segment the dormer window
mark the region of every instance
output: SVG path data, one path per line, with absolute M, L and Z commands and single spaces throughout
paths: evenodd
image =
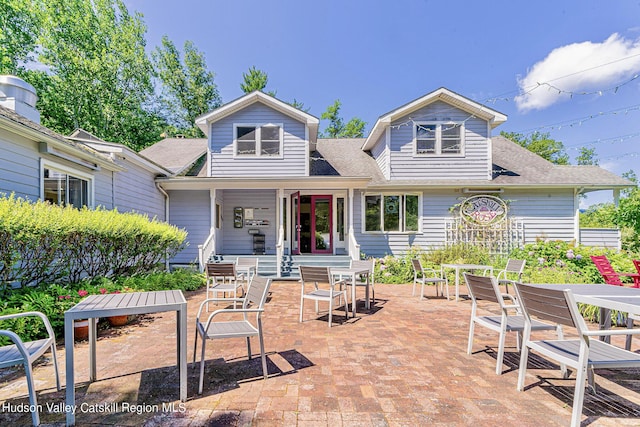
M 281 157 L 283 148 L 283 127 L 279 124 L 234 124 L 234 156 L 245 157 Z
M 414 154 L 418 156 L 457 155 L 463 154 L 464 132 L 464 127 L 462 123 L 448 122 L 423 122 L 415 124 L 414 131 Z

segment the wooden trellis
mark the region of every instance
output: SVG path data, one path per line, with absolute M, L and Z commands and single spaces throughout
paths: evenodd
M 484 248 L 492 254 L 507 254 L 512 250 L 524 246 L 524 223 L 514 218 L 507 218 L 494 224 L 484 225 L 468 222 L 459 217 L 453 217 L 445 220 L 445 245 L 463 244 L 467 244 Z

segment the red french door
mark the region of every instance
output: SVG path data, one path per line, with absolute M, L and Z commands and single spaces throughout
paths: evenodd
M 301 230 L 300 207 L 300 192 L 296 192 L 291 194 L 292 220 L 292 244 L 291 251 L 293 255 L 300 255 L 300 238 Z
M 311 253 L 333 253 L 332 215 L 332 195 L 313 195 L 311 198 Z

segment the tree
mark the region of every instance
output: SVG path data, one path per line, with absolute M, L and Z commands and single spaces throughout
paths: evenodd
M 158 140 L 164 123 L 154 105 L 154 89 L 151 79 L 153 68 L 145 50 L 145 27 L 139 14 L 130 15 L 122 0 L 48 0 L 41 3 L 39 16 L 40 24 L 38 41 L 39 49 L 38 60 L 49 69 L 45 71 L 28 71 L 25 78 L 37 88 L 41 102 L 38 106 L 41 112 L 43 125 L 67 135 L 79 126 L 108 141 L 123 143 L 135 149 L 139 149 Z
M 560 165 L 569 165 L 569 157 L 565 151 L 563 143 L 550 138 L 550 133 L 545 133 L 535 132 L 528 136 L 519 133 L 507 132 L 502 131 L 500 134 L 504 137 L 539 155 L 552 163 Z
M 157 47 L 152 56 L 154 60 L 157 74 L 163 85 L 165 95 L 163 101 L 167 110 L 171 113 L 168 121 L 176 127 L 175 132 L 194 137 L 203 137 L 202 132 L 195 125 L 195 120 L 198 116 L 221 106 L 221 99 L 217 87 L 214 81 L 215 74 L 207 70 L 204 54 L 200 53 L 191 41 L 186 41 L 184 45 L 184 64 L 181 59 L 180 53 L 174 44 L 167 36 L 162 36 L 162 47 Z
M 0 4 L 0 74 L 18 74 L 23 67 L 23 65 L 31 60 L 31 56 L 35 49 L 38 32 L 38 15 L 36 12 L 37 6 L 33 0 L 3 0 Z
M 593 165 L 597 166 L 599 163 L 595 152 L 595 148 L 591 148 L 581 147 L 580 153 L 576 159 L 577 165 Z
M 321 119 L 329 120 L 329 123 L 322 134 L 323 137 L 330 138 L 338 138 L 342 137 L 351 138 L 359 138 L 364 136 L 364 129 L 367 123 L 356 117 L 353 118 L 345 125 L 343 120 L 340 116 L 341 103 L 339 99 L 336 99 L 321 116 Z
M 267 85 L 268 81 L 268 77 L 267 73 L 252 66 L 247 73 L 243 73 L 243 83 L 239 84 L 241 88 L 244 93 L 249 93 L 255 91 L 263 91 Z M 274 91 L 264 92 L 269 95 L 275 97 L 277 93 Z

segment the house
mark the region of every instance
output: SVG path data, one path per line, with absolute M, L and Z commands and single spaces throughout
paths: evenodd
M 601 189 L 612 190 L 617 199 L 619 191 L 634 184 L 596 166 L 557 166 L 501 136 L 492 136 L 492 130 L 507 120 L 505 115 L 442 87 L 379 117 L 366 139 L 318 139 L 318 119 L 262 92 L 252 92 L 198 118 L 196 122 L 207 137 L 199 152 L 183 156 L 180 141 L 160 142 L 162 150 L 152 147 L 140 153 L 166 167 L 191 170 L 190 175 L 158 177 L 155 182 L 168 193 L 170 222 L 189 231 L 190 246 L 174 259 L 175 263 L 203 262 L 212 255 L 269 254 L 279 260 L 288 255 L 309 254 L 347 255 L 353 258 L 403 253 L 413 246 L 429 249 L 464 240 L 489 227 L 506 250 L 542 238 L 582 241 L 586 235 L 579 228 L 579 195 Z M 589 240 L 603 246 L 618 244 L 619 234 L 590 233 Z M 201 169 L 193 170 L 194 158 L 201 154 Z
M 594 190 L 612 190 L 616 200 L 620 190 L 635 184 L 596 166 L 558 166 L 492 132 L 508 118 L 503 114 L 442 87 L 380 116 L 367 138 L 318 139 L 319 119 L 263 92 L 251 92 L 196 119 L 206 139 L 168 138 L 138 153 L 121 145 L 105 142 L 81 129 L 66 138 L 38 124 L 35 90 L 26 83 L 12 76 L 0 78 L 0 148 L 3 154 L 0 164 L 0 191 L 35 199 L 142 212 L 188 230 L 188 247 L 170 261 L 175 265 L 205 262 L 212 257 L 231 257 L 258 254 L 273 258 L 273 274 L 284 275 L 284 261 L 301 256 L 354 258 L 404 253 L 414 245 L 427 250 L 458 242 L 489 245 L 489 249 L 500 253 L 542 237 L 602 246 L 617 246 L 620 240 L 619 230 L 581 230 L 579 226 L 579 196 Z
M 14 76 L 0 76 L 0 190 L 0 194 L 10 194 L 30 200 L 46 200 L 58 204 L 95 207 L 116 208 L 121 212 L 134 211 L 163 220 L 167 219 L 165 196 L 163 190 L 157 187 L 154 180 L 158 176 L 170 176 L 172 172 L 147 159 L 123 145 L 107 143 L 82 130 L 78 130 L 68 137 L 58 134 L 40 124 L 40 116 L 36 108 L 37 95 L 33 86 Z

